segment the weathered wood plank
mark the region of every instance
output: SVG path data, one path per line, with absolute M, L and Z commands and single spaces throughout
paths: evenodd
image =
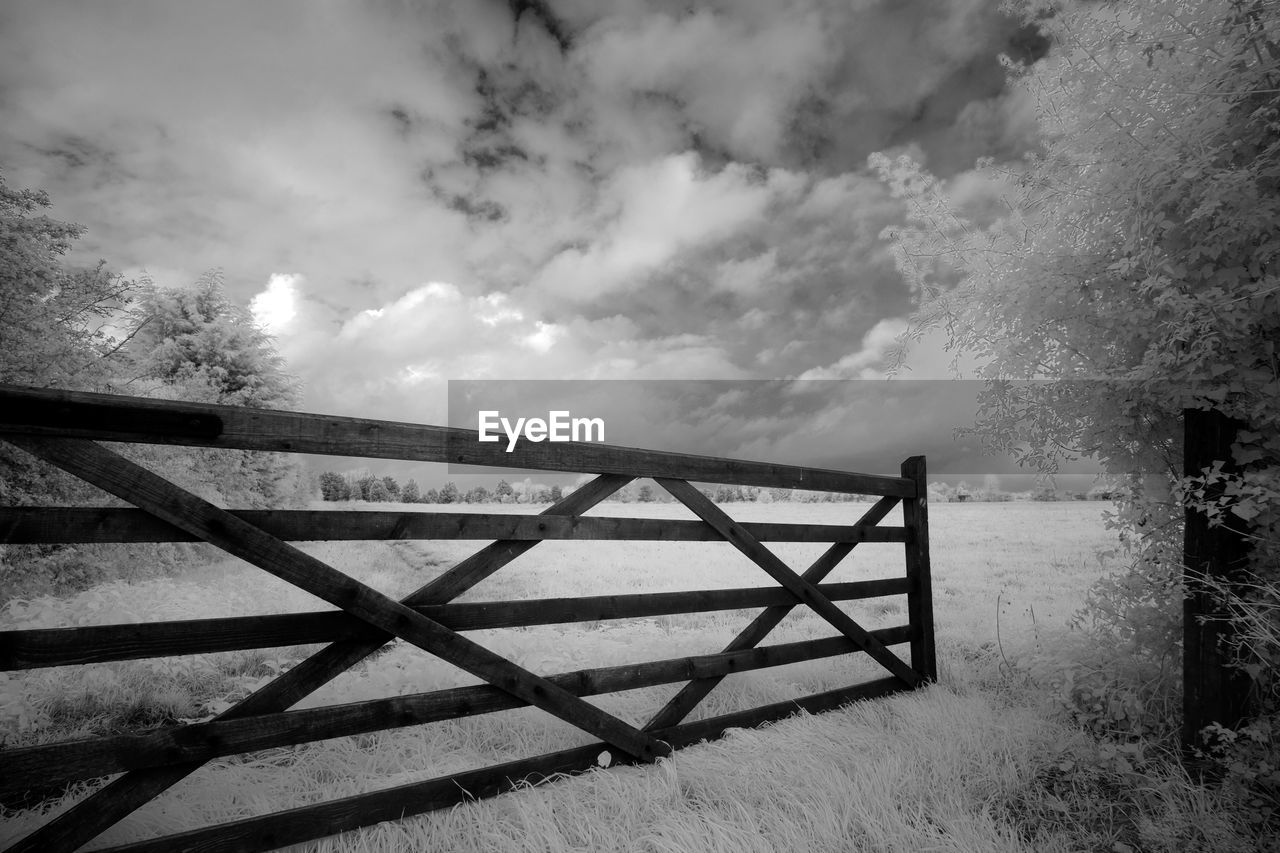
M 720 682 L 720 677 L 693 680 L 683 688 L 645 725 L 646 730 L 663 729 L 679 724 Z M 764 640 L 799 603 L 793 602 L 770 606 L 759 614 L 725 647 L 724 651 L 736 651 L 753 647 Z M 856 547 L 856 543 L 837 543 L 826 550 L 800 577 L 811 583 L 819 583 Z M 896 498 L 885 497 L 865 512 L 856 525 L 876 525 L 886 517 L 899 502 Z
M 937 681 L 936 651 L 929 543 L 926 459 L 922 456 L 913 456 L 903 462 L 901 468 L 902 476 L 917 483 L 917 497 L 903 500 L 904 523 L 909 535 L 905 550 L 906 573 L 911 586 L 908 596 L 908 608 L 909 622 L 918 629 L 910 650 L 912 667 L 927 681 Z
M 131 770 L 211 759 L 223 756 L 423 724 L 522 707 L 528 704 L 492 686 L 480 685 L 268 715 L 163 728 L 135 734 L 117 735 L 10 749 L 3 752 L 6 771 L 0 782 L 0 792 L 8 793 Z M 835 637 L 761 647 L 743 651 L 703 655 L 584 670 L 549 676 L 547 680 L 580 697 L 649 687 L 680 680 L 713 677 L 862 651 L 845 637 Z M 873 632 L 886 645 L 910 641 L 912 632 L 908 625 Z
M 90 393 L 0 386 L 0 431 L 30 435 L 63 436 L 113 441 L 187 445 L 423 461 L 551 471 L 611 473 L 637 477 L 664 476 L 704 482 L 911 497 L 915 484 L 903 478 L 673 453 L 580 442 L 548 443 L 522 442 L 509 454 L 502 443 L 479 443 L 477 431 L 403 423 L 239 407 L 144 399 Z M 153 418 L 164 417 L 163 426 L 153 427 Z
M 0 671 L 321 643 L 373 636 L 367 625 L 341 611 L 305 613 L 47 629 L 0 631 Z M 794 595 L 779 588 L 739 588 L 735 589 L 615 595 L 414 606 L 413 609 L 451 629 L 463 631 L 656 616 L 774 606 L 794 602 Z M 910 585 L 905 577 L 821 585 L 817 588 L 834 601 L 862 599 L 906 594 Z
M 44 853 L 75 850 L 127 815 L 201 767 L 202 761 L 126 773 L 8 848 L 13 853 Z M 219 720 L 266 714 L 286 709 L 384 645 L 393 637 L 381 632 L 377 638 L 349 640 L 329 645 L 219 715 Z M 405 598 L 405 605 L 445 603 L 472 588 L 515 558 L 536 546 L 537 542 L 498 541 L 488 545 Z M 630 477 L 606 474 L 599 476 L 542 512 L 543 516 L 583 514 L 631 481 Z
M 642 759 L 653 759 L 669 752 L 668 748 L 618 719 L 493 652 L 290 545 L 275 538 L 96 443 L 77 439 L 15 439 L 19 446 L 113 494 L 306 591 L 381 630 L 390 633 Z
M 843 634 L 865 649 L 871 657 L 910 686 L 918 686 L 922 677 L 881 644 L 851 618 L 817 590 L 815 586 L 796 573 L 698 490 L 684 481 L 665 478 L 654 478 L 657 482 L 701 518 L 713 526 L 736 548 L 792 593 L 804 604 Z
M 592 770 L 606 744 L 594 744 L 337 800 L 104 849 L 101 853 L 168 853 L 174 851 L 209 853 L 216 851 L 265 851 L 379 823 L 450 807 L 473 800 L 490 797 L 530 784 L 541 784 L 563 775 Z M 783 719 L 801 710 L 817 714 L 857 701 L 887 696 L 905 689 L 896 677 L 879 680 L 711 718 L 655 732 L 656 736 L 678 748 L 719 737 L 730 728 L 752 727 Z M 631 764 L 624 755 L 610 754 L 614 764 Z
M 723 537 L 703 521 L 644 518 L 600 517 L 555 517 L 472 512 L 426 512 L 322 510 L 229 510 L 233 515 L 284 541 L 505 539 L 522 540 L 718 541 Z M 97 507 L 0 507 L 0 543 L 19 544 L 170 542 L 196 542 L 197 538 L 138 509 Z M 905 527 L 744 522 L 742 526 L 760 541 L 815 542 L 906 542 Z

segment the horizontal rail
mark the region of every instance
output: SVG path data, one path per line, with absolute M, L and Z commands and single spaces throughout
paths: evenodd
M 701 482 L 853 493 L 909 498 L 916 497 L 916 482 L 907 478 L 656 451 L 583 442 L 521 443 L 508 453 L 502 443 L 481 443 L 475 430 L 316 414 L 0 385 L 0 432 L 32 436 L 53 436 L 125 442 L 199 446 L 433 462 L 535 470 L 623 474 L 628 476 L 677 478 Z
M 0 671 L 333 642 L 373 636 L 363 622 L 340 611 L 305 613 L 5 631 L 0 632 Z M 776 587 L 750 588 L 446 604 L 416 606 L 412 609 L 453 630 L 464 631 L 792 605 L 797 603 L 792 593 Z M 832 600 L 853 600 L 907 594 L 910 582 L 904 577 L 822 585 L 818 587 Z
M 405 785 L 133 843 L 100 849 L 98 853 L 167 853 L 174 850 L 219 850 L 264 851 L 444 808 L 553 780 L 557 775 L 583 772 L 595 768 L 602 750 L 608 750 L 614 765 L 634 763 L 602 742 Z M 801 710 L 815 714 L 833 710 L 854 701 L 882 697 L 907 689 L 900 680 L 892 677 L 692 722 L 654 732 L 655 736 L 677 748 L 720 737 L 729 728 L 747 728 L 783 719 Z
M 234 510 L 232 514 L 284 541 L 391 540 L 619 540 L 642 541 L 722 541 L 722 536 L 704 521 L 642 518 L 522 515 L 497 513 L 336 510 Z M 139 509 L 96 507 L 0 507 L 0 544 L 61 544 L 171 542 L 193 542 L 199 539 Z M 746 522 L 741 525 L 761 541 L 810 542 L 907 542 L 905 527 L 884 526 Z
M 0 792 L 20 792 L 36 784 L 50 786 L 119 772 L 213 758 L 478 715 L 527 706 L 526 702 L 487 684 L 296 711 L 164 728 L 136 734 L 125 734 L 10 749 L 4 752 L 6 770 Z M 547 678 L 577 696 L 598 695 L 655 686 L 676 681 L 719 676 L 852 653 L 860 650 L 848 638 L 836 637 L 775 645 L 735 652 L 702 655 L 576 671 Z M 887 644 L 910 642 L 911 627 L 900 626 L 875 632 Z

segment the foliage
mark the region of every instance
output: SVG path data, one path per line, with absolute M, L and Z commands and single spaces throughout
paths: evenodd
M 256 324 L 246 309 L 230 301 L 224 294 L 221 273 L 214 270 L 203 275 L 192 288 L 166 288 L 149 284 L 141 289 L 131 309 L 131 341 L 129 348 L 134 357 L 134 380 L 156 380 L 166 386 L 183 388 L 189 399 L 255 407 L 288 407 L 296 402 L 298 389 L 296 380 L 285 372 L 283 359 L 275 352 L 271 336 Z
M 81 226 L 55 220 L 38 212 L 51 204 L 46 192 L 8 188 L 0 172 L 0 334 L 5 344 L 0 350 L 0 383 L 100 391 L 110 375 L 106 357 L 114 354 L 120 344 L 112 334 L 112 321 L 127 304 L 138 284 L 108 272 L 103 262 L 92 268 L 66 268 L 61 260 L 85 230 Z
M 370 483 L 367 500 L 371 502 L 387 502 L 393 499 L 385 484 L 384 480 L 373 478 Z
M 192 288 L 164 288 L 148 282 L 141 287 L 131 307 L 129 340 L 124 349 L 130 360 L 130 378 L 122 383 L 122 389 L 145 396 L 251 407 L 288 407 L 297 401 L 298 382 L 285 372 L 283 361 L 275 352 L 271 336 L 255 324 L 246 310 L 225 297 L 220 273 L 213 271 L 202 276 Z M 229 450 L 164 448 L 147 446 L 129 453 L 210 501 L 236 507 L 257 508 L 281 506 L 297 502 L 304 485 L 300 465 L 287 454 Z
M 494 491 L 494 497 L 498 502 L 505 503 L 511 502 L 515 500 L 514 488 L 505 480 L 500 480 Z
M 1009 68 L 1035 102 L 1043 149 L 1016 166 L 979 165 L 992 190 L 986 197 L 949 198 L 943 185 L 908 158 L 873 157 L 872 164 L 908 204 L 910 223 L 893 235 L 897 263 L 921 301 L 909 338 L 941 326 L 953 348 L 975 356 L 987 381 L 975 430 L 989 445 L 1045 472 L 1080 454 L 1095 454 L 1116 479 L 1117 510 L 1109 519 L 1129 550 L 1130 570 L 1095 587 L 1090 618 L 1153 646 L 1144 651 L 1158 658 L 1177 614 L 1181 521 L 1184 506 L 1200 506 L 1237 526 L 1252 525 L 1256 569 L 1269 585 L 1276 582 L 1277 529 L 1280 525 L 1280 367 L 1275 342 L 1280 340 L 1280 8 L 1274 0 L 1239 0 L 1200 4 L 1147 0 L 1129 5 L 1034 1 L 1023 9 L 1056 44 L 1047 58 L 1032 68 Z M 1234 451 L 1241 475 L 1207 469 L 1198 482 L 1181 483 L 1181 412 L 1186 408 L 1213 408 L 1248 425 Z M 1204 506 L 1209 483 L 1227 486 L 1224 500 Z
M 382 478 L 382 483 L 388 496 L 387 500 L 394 501 L 399 501 L 401 498 L 401 488 L 393 476 L 387 475 Z
M 137 284 L 109 273 L 103 264 L 87 269 L 65 268 L 61 260 L 83 233 L 83 227 L 53 219 L 39 212 L 52 204 L 45 192 L 8 187 L 0 172 L 0 342 L 0 383 L 81 390 L 102 390 L 110 377 L 109 363 L 118 353 L 119 344 L 111 334 L 111 321 L 126 303 Z M 0 449 L 0 500 L 7 504 L 28 503 L 39 497 L 65 502 L 82 502 L 100 493 L 77 480 L 6 446 Z
M 296 382 L 285 374 L 268 335 L 253 324 L 248 314 L 223 297 L 216 273 L 203 278 L 194 290 L 162 289 L 110 273 L 103 262 L 89 269 L 64 266 L 63 258 L 84 230 L 39 213 L 51 203 L 44 192 L 10 189 L 0 180 L 0 383 L 110 392 L 241 405 L 285 406 L 296 398 Z M 297 466 L 284 455 L 223 450 L 127 445 L 118 451 L 213 502 L 244 507 L 280 506 L 297 500 L 304 485 Z M 109 577 L 142 577 L 168 569 L 190 546 L 92 547 L 26 546 L 0 549 L 0 582 L 7 592 L 76 589 Z M 120 503 L 78 480 L 7 446 L 0 448 L 0 500 L 7 504 L 85 504 Z
M 327 471 L 320 474 L 319 483 L 322 499 L 326 501 L 338 501 L 349 500 L 351 496 L 350 488 L 345 478 L 334 472 Z
M 416 503 L 421 501 L 421 495 L 418 485 L 414 479 L 409 479 L 405 484 L 400 498 L 407 503 Z

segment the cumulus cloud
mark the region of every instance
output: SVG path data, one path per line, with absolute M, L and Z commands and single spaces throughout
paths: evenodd
M 286 330 L 296 314 L 297 285 L 301 282 L 301 276 L 286 274 L 272 274 L 265 289 L 251 299 L 249 307 L 256 323 L 271 334 L 280 334 Z
M 565 249 L 544 265 L 530 286 L 552 297 L 588 303 L 635 284 L 673 260 L 685 248 L 713 244 L 757 224 L 769 206 L 796 194 L 804 179 L 777 169 L 763 175 L 735 163 L 711 174 L 701 169 L 698 155 L 688 152 L 621 169 L 602 191 L 599 205 L 609 218 L 590 245 Z
M 800 380 L 821 379 L 870 379 L 885 376 L 884 363 L 892 348 L 898 344 L 907 327 L 907 322 L 899 318 L 888 318 L 880 321 L 863 335 L 860 347 L 831 365 L 806 371 L 799 376 Z
M 58 0 L 19 0 L 0 7 L 0 141 L 8 183 L 49 190 L 56 215 L 88 226 L 77 261 L 105 258 L 119 270 L 148 270 L 160 284 L 180 286 L 219 266 L 232 296 L 249 306 L 303 381 L 307 408 L 411 419 L 440 417 L 444 380 L 464 377 L 709 378 L 867 375 L 912 306 L 879 235 L 902 210 L 863 165 L 870 151 L 911 145 L 977 207 L 995 197 L 967 173 L 977 155 L 1015 157 L 1033 143 L 1026 100 L 1006 89 L 996 53 L 1034 59 L 1042 47 L 984 0 L 882 2 L 731 0 L 703 3 L 554 0 L 515 16 L 502 0 L 171 4 L 150 0 L 89 4 Z

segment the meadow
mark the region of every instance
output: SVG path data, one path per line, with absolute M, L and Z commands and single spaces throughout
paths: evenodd
M 1093 581 L 1115 567 L 1115 538 L 1103 525 L 1104 503 L 936 503 L 929 507 L 940 681 L 927 689 L 786 720 L 685 749 L 651 767 L 605 769 L 434 814 L 385 824 L 299 847 L 324 851 L 402 850 L 833 851 L 931 850 L 990 851 L 1252 849 L 1206 790 L 1190 785 L 1168 761 L 1096 742 L 1064 704 L 1054 663 L 1098 654 L 1084 633 L 1068 627 Z M 119 843 L 386 787 L 585 743 L 589 737 L 533 708 L 215 760 L 94 842 Z M 0 729 L 9 747 L 212 716 L 316 647 L 295 647 L 12 673 L 0 685 Z M 462 601 L 773 585 L 771 578 L 724 543 L 544 542 L 469 592 Z M 3 609 L 3 628 L 26 628 L 328 609 L 322 602 L 246 564 L 211 553 L 209 561 L 160 580 L 105 583 L 71 597 L 12 600 Z M 472 632 L 469 636 L 541 674 L 718 651 L 755 612 L 726 612 Z M 390 595 L 403 596 L 483 545 L 480 541 L 304 544 L 303 549 Z M 877 666 L 859 655 L 732 675 L 695 711 L 695 719 L 881 677 Z M 474 677 L 398 642 L 301 702 L 308 707 L 477 683 Z M 848 523 L 862 514 L 865 504 L 727 504 L 737 520 Z M 827 579 L 831 582 L 901 576 L 902 545 L 864 543 Z M 53 801 L 6 804 L 0 843 L 11 841 L 98 786 L 81 783 Z M 642 724 L 680 685 L 669 685 L 591 699 L 635 724 Z M 904 596 L 841 604 L 867 629 L 906 624 Z M 808 612 L 795 612 L 770 636 L 770 643 L 829 636 L 832 628 Z M 606 503 L 591 514 L 693 518 L 681 505 Z M 769 547 L 792 566 L 803 570 L 823 546 L 774 544 Z M 501 504 L 466 510 L 522 512 L 530 508 Z

